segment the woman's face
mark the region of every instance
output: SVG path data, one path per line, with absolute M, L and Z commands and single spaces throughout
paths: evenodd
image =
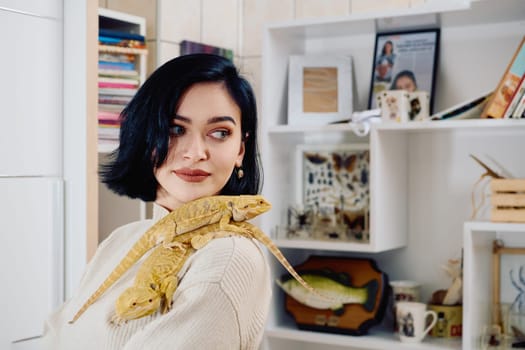
M 395 84 L 396 89 L 400 89 L 405 90 L 409 92 L 413 92 L 416 90 L 416 86 L 413 80 L 409 77 L 405 76 L 400 76 L 396 81 L 396 86 Z
M 159 184 L 156 203 L 171 210 L 189 201 L 205 196 L 218 194 L 229 179 L 235 166 L 241 166 L 245 151 L 241 128 L 241 112 L 239 107 L 231 97 L 222 83 L 197 83 L 189 88 L 182 97 L 178 108 L 172 120 L 170 143 L 167 157 L 163 164 L 155 170 L 155 176 Z

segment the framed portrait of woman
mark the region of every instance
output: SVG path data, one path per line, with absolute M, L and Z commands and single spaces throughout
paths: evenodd
M 426 91 L 430 98 L 429 105 L 430 113 L 432 113 L 434 85 L 439 48 L 440 28 L 398 32 L 388 32 L 376 34 L 374 50 L 368 108 L 371 109 L 378 108 L 377 101 L 377 95 L 386 90 L 406 90 L 407 92 Z

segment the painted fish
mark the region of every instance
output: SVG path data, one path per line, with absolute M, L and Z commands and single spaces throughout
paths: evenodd
M 299 302 L 307 306 L 318 309 L 329 309 L 334 310 L 341 309 L 344 304 L 361 304 L 365 310 L 370 311 L 374 309 L 377 290 L 379 286 L 377 280 L 372 280 L 361 287 L 353 287 L 345 285 L 331 278 L 321 275 L 309 273 L 300 274 L 305 281 L 321 294 L 330 297 L 330 300 L 318 296 L 312 293 L 302 286 L 294 279 L 289 279 L 285 281 L 277 280 L 275 281 L 284 291 L 287 294 Z

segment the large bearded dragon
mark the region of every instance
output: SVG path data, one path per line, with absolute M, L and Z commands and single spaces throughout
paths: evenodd
M 133 286 L 125 290 L 116 301 L 115 308 L 116 313 L 111 321 L 118 324 L 125 321 L 139 318 L 152 314 L 162 306 L 161 314 L 170 311 L 172 298 L 177 286 L 178 280 L 176 276 L 187 259 L 195 249 L 199 249 L 206 245 L 211 239 L 232 236 L 242 236 L 255 239 L 265 245 L 268 249 L 295 279 L 308 290 L 325 300 L 334 301 L 329 297 L 321 294 L 311 287 L 294 269 L 279 249 L 268 236 L 257 227 L 247 222 L 233 222 L 231 226 L 237 226 L 236 230 L 223 230 L 219 224 L 212 224 L 175 237 L 174 242 L 181 243 L 171 248 L 161 246 L 157 247 L 141 266 L 136 276 Z
M 217 224 L 221 230 L 238 231 L 243 231 L 231 223 L 250 219 L 269 210 L 272 206 L 261 195 L 238 195 L 230 196 L 218 195 L 200 198 L 187 203 L 172 211 L 156 223 L 134 244 L 130 250 L 94 293 L 87 300 L 69 323 L 75 322 L 85 311 L 93 303 L 150 249 L 160 244 L 167 248 L 181 244 L 174 239 L 178 235 L 212 224 Z

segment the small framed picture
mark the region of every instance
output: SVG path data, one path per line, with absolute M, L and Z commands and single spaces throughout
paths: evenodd
M 308 55 L 304 56 L 292 55 L 289 59 L 288 111 L 288 125 L 325 125 L 332 122 L 348 118 L 352 112 L 353 105 L 352 84 L 352 57 L 343 55 Z
M 433 96 L 439 46 L 440 31 L 438 28 L 414 31 L 381 33 L 376 34 L 374 54 L 373 58 L 371 84 L 368 107 L 370 109 L 378 108 L 377 101 L 377 96 L 387 90 L 405 90 L 410 93 L 418 91 L 424 91 L 428 93 L 429 99 L 429 114 L 432 114 Z
M 316 208 L 316 212 L 333 212 L 335 217 L 348 228 L 351 233 L 358 239 L 369 237 L 369 214 L 370 192 L 369 187 L 370 157 L 368 144 L 315 145 L 309 144 L 307 145 L 298 145 L 296 153 L 296 165 L 298 182 L 296 192 L 297 196 L 296 201 L 306 207 Z

